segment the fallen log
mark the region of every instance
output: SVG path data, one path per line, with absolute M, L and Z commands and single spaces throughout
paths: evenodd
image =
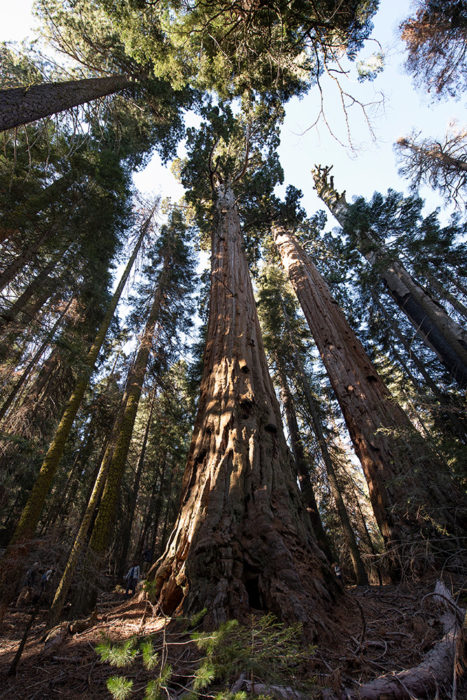
M 410 669 L 381 676 L 353 690 L 346 690 L 342 696 L 349 700 L 405 700 L 416 697 L 417 699 L 438 697 L 440 690 L 450 688 L 456 685 L 457 677 L 464 671 L 467 649 L 467 625 L 465 621 L 465 611 L 457 606 L 450 593 L 442 583 L 437 582 L 434 594 L 430 594 L 439 606 L 448 608 L 440 618 L 443 628 L 443 636 L 426 655 L 422 662 L 417 666 Z

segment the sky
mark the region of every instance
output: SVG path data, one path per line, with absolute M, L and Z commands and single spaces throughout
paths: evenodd
M 336 189 L 345 190 L 349 202 L 355 196 L 371 197 L 374 191 L 386 192 L 389 187 L 408 194 L 410 184 L 398 176 L 398 165 L 393 145 L 397 138 L 408 135 L 414 130 L 426 137 L 442 138 L 450 122 L 455 118 L 461 125 L 465 118 L 465 103 L 451 99 L 432 103 L 429 95 L 415 89 L 403 66 L 405 58 L 404 45 L 399 39 L 398 25 L 408 15 L 413 4 L 403 0 L 382 0 L 374 21 L 373 38 L 380 42 L 385 58 L 385 69 L 374 82 L 361 84 L 351 78 L 342 84 L 343 89 L 364 102 L 372 103 L 379 102 L 384 94 L 384 103 L 369 109 L 374 135 L 373 139 L 365 123 L 359 106 L 350 109 L 350 129 L 354 148 L 339 144 L 335 137 L 346 140 L 339 95 L 329 84 L 324 84 L 328 119 L 335 136 L 329 134 L 324 122 L 312 129 L 319 102 L 317 88 L 312 88 L 306 98 L 293 100 L 287 105 L 279 152 L 285 175 L 285 184 L 293 184 L 304 192 L 304 205 L 310 215 L 325 207 L 314 191 L 311 170 L 315 164 L 332 165 Z M 20 41 L 31 35 L 34 22 L 31 12 L 33 0 L 0 0 L 0 41 Z M 184 193 L 168 169 L 161 166 L 159 158 L 156 154 L 145 170 L 134 175 L 135 185 L 147 195 L 159 194 L 177 199 Z M 422 188 L 420 194 L 426 201 L 425 214 L 439 206 L 443 209 L 442 218 L 446 222 L 450 212 L 437 194 L 428 188 Z M 372 39 L 359 56 L 365 58 L 380 48 Z M 329 216 L 330 225 L 336 223 Z

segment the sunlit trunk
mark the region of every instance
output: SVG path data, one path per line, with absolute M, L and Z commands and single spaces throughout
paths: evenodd
M 356 453 L 360 460 L 367 480 L 374 513 L 387 546 L 392 547 L 396 556 L 403 550 L 402 559 L 411 556 L 405 546 L 420 540 L 421 536 L 442 537 L 449 533 L 463 533 L 466 517 L 463 503 L 445 469 L 413 427 L 404 412 L 392 398 L 332 296 L 326 283 L 295 237 L 279 225 L 274 230 L 275 241 L 314 338 L 345 419 Z M 461 510 L 456 509 L 455 503 L 462 506 Z
M 297 486 L 282 428 L 279 408 L 268 371 L 233 191 L 228 184 L 218 186 L 215 192 L 216 215 L 212 233 L 210 313 L 198 412 L 183 482 L 181 512 L 164 554 L 150 572 L 161 609 L 168 615 L 182 608 L 185 613 L 207 608 L 205 626 L 216 626 L 229 618 L 242 618 L 253 609 L 271 611 L 285 621 L 304 621 L 309 636 L 325 630 L 331 622 L 326 608 L 339 590 L 324 557 L 315 543 Z

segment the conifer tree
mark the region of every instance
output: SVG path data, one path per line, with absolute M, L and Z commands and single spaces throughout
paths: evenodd
M 118 499 L 137 412 L 154 340 L 157 344 L 162 341 L 161 336 L 166 323 L 175 338 L 177 326 L 189 314 L 189 307 L 183 304 L 190 288 L 192 276 L 192 262 L 187 245 L 188 233 L 181 210 L 175 209 L 171 212 L 169 223 L 161 229 L 161 235 L 153 261 L 153 268 L 161 267 L 156 274 L 156 279 L 151 280 L 151 302 L 143 333 L 140 338 L 134 362 L 129 373 L 114 445 L 102 461 L 108 461 L 104 492 L 101 498 L 89 545 L 91 556 L 99 567 L 110 543 Z
M 329 168 L 316 168 L 313 172 L 317 191 L 320 196 L 363 254 L 378 270 L 393 299 L 410 320 L 416 330 L 436 353 L 451 375 L 461 387 L 467 386 L 467 334 L 457 322 L 446 313 L 442 307 L 432 299 L 425 289 L 412 278 L 396 253 L 387 251 L 384 242 L 376 231 L 376 219 L 365 206 L 361 200 L 350 208 L 345 199 L 345 195 L 339 195 L 333 185 L 333 178 L 328 180 Z M 401 226 L 400 213 L 393 209 L 393 231 Z M 386 228 L 391 226 L 391 220 L 384 211 Z M 373 211 L 379 203 L 373 200 Z M 400 211 L 403 207 L 399 201 L 399 208 Z
M 192 135 L 188 160 L 182 170 L 182 178 L 189 191 L 187 196 L 196 208 L 198 225 L 205 231 L 207 215 L 211 232 L 211 288 L 204 368 L 196 421 L 184 477 L 181 511 L 163 556 L 150 572 L 161 609 L 168 615 L 182 608 L 187 612 L 207 607 L 207 625 L 215 626 L 226 619 L 245 615 L 251 608 L 270 610 L 283 619 L 305 621 L 312 636 L 327 618 L 326 607 L 336 592 L 336 584 L 314 540 L 295 482 L 291 460 L 282 429 L 279 408 L 268 371 L 241 232 L 241 224 L 236 202 L 241 191 L 248 200 L 272 187 L 279 173 L 273 151 L 277 144 L 275 113 L 263 105 L 251 105 L 249 115 L 235 119 L 227 105 L 208 110 L 204 127 Z
M 393 575 L 397 577 L 402 567 L 413 559 L 420 563 L 425 551 L 421 544 L 425 538 L 437 538 L 449 533 L 453 535 L 464 532 L 465 522 L 462 498 L 443 466 L 413 428 L 404 412 L 393 400 L 331 294 L 327 285 L 293 233 L 283 224 L 277 223 L 273 230 L 275 242 L 309 325 L 342 411 L 356 452 L 361 462 L 367 480 L 374 513 L 392 560 Z M 452 508 L 453 497 L 459 505 L 459 511 L 454 515 Z M 422 470 L 431 474 L 429 482 L 422 477 Z
M 307 477 L 309 489 L 309 474 L 304 475 L 300 465 L 304 460 L 304 448 L 298 432 L 298 425 L 291 392 L 288 383 L 288 376 L 299 385 L 304 395 L 326 469 L 332 492 L 352 562 L 356 580 L 359 585 L 366 585 L 368 581 L 360 555 L 356 540 L 336 477 L 336 472 L 319 415 L 319 409 L 311 392 L 304 365 L 304 348 L 298 345 L 303 344 L 304 334 L 303 325 L 296 316 L 296 303 L 292 297 L 292 292 L 286 288 L 284 273 L 276 267 L 269 266 L 261 278 L 259 297 L 261 304 L 261 318 L 265 330 L 265 343 L 267 351 L 273 354 L 274 360 L 278 375 L 284 409 L 288 418 L 288 427 L 293 450 L 299 473 L 299 480 L 305 497 Z M 328 556 L 332 556 L 327 542 L 322 543 L 324 531 L 318 512 L 318 523 L 312 515 L 312 523 L 321 547 Z M 315 496 L 311 508 L 317 509 Z
M 123 274 L 115 291 L 95 339 L 86 356 L 84 370 L 76 383 L 43 463 L 36 482 L 19 522 L 12 541 L 17 543 L 33 535 L 36 526 L 46 497 L 57 469 L 75 417 L 85 392 L 99 353 L 121 295 L 139 252 L 141 246 L 150 226 L 154 212 L 154 208 L 142 226 L 137 240 Z

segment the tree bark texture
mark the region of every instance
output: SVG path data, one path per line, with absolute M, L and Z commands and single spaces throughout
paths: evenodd
M 47 83 L 33 86 L 0 90 L 0 131 L 20 126 L 96 99 L 119 91 L 127 87 L 131 84 L 127 77 L 120 75 L 112 75 L 114 76 L 66 81 L 58 83 Z
M 364 471 L 375 516 L 386 544 L 393 548 L 419 540 L 421 535 L 441 537 L 445 534 L 463 532 L 465 517 L 462 500 L 445 470 L 413 427 L 402 409 L 395 403 L 333 298 L 325 282 L 294 236 L 280 226 L 274 226 L 275 241 L 320 353 L 345 419 L 349 433 Z M 461 511 L 455 507 L 461 503 Z
M 427 346 L 433 350 L 454 380 L 463 388 L 467 387 L 467 333 L 454 319 L 450 318 L 442 306 L 433 300 L 421 285 L 417 284 L 399 260 L 395 258 L 379 273 L 393 299 L 407 317 Z M 339 195 L 333 184 L 333 178 L 327 179 L 329 169 L 318 169 L 313 172 L 317 193 L 343 228 L 347 217 L 348 205 L 343 194 Z M 358 248 L 372 265 L 381 257 L 382 247 L 369 232 L 358 231 Z
M 216 214 L 212 232 L 210 313 L 198 412 L 183 482 L 181 511 L 164 554 L 151 570 L 161 610 L 169 614 L 182 609 L 187 613 L 207 609 L 205 627 L 216 627 L 228 618 L 242 618 L 253 609 L 272 611 L 282 620 L 303 622 L 308 635 L 312 636 L 332 624 L 326 608 L 337 593 L 338 587 L 323 555 L 315 543 L 300 496 L 282 428 L 279 408 L 268 371 L 234 196 L 231 186 L 219 184 L 214 191 Z

